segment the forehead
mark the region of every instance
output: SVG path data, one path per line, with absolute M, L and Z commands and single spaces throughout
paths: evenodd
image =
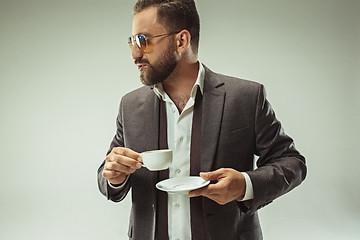
M 165 32 L 165 28 L 161 24 L 157 22 L 157 8 L 155 7 L 149 7 L 140 12 L 134 16 L 132 26 L 132 35 L 142 34 L 149 35 L 161 34 Z

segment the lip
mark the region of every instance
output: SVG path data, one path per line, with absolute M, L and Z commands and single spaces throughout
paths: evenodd
M 139 71 L 143 71 L 146 67 L 146 64 L 137 64 L 138 69 Z

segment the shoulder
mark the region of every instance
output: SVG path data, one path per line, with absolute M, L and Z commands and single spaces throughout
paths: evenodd
M 144 86 L 129 92 L 122 97 L 120 105 L 134 107 L 132 108 L 137 107 L 143 104 L 148 101 L 152 100 L 152 99 L 156 98 L 156 94 L 154 93 L 153 88 L 152 86 Z
M 150 95 L 155 95 L 153 91 L 153 88 L 149 86 L 143 86 L 130 92 L 124 95 L 122 98 L 123 101 L 133 101 L 144 98 L 145 97 L 152 96 Z
M 246 95 L 255 95 L 259 94 L 259 92 L 263 91 L 264 86 L 260 83 L 253 81 L 241 78 L 214 72 L 205 66 L 205 84 L 212 86 L 209 88 L 213 87 L 221 89 L 227 93 L 227 94 Z
M 139 110 L 140 109 L 144 109 L 144 106 L 152 102 L 156 101 L 157 97 L 153 90 L 153 88 L 149 86 L 143 86 L 128 93 L 124 95 L 121 99 L 120 105 L 119 107 L 119 111 L 128 112 L 134 112 L 135 109 Z

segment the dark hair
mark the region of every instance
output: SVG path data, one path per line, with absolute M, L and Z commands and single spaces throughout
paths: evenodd
M 133 12 L 134 16 L 135 15 L 140 12 L 149 7 L 157 7 L 158 21 L 163 24 L 168 31 L 171 32 L 180 31 L 185 29 L 189 31 L 191 35 L 191 43 L 192 49 L 197 55 L 198 51 L 199 39 L 200 25 L 200 21 L 199 17 L 194 0 L 138 0 L 134 7 Z

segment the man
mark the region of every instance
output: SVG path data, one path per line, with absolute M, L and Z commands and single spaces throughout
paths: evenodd
M 122 99 L 117 120 L 117 131 L 105 160 L 98 170 L 98 182 L 100 190 L 107 198 L 115 202 L 121 201 L 132 188 L 132 206 L 128 234 L 130 239 L 263 239 L 257 214 L 257 210 L 294 188 L 304 180 L 306 173 L 305 159 L 295 148 L 292 139 L 285 134 L 270 105 L 266 99 L 263 86 L 257 83 L 234 78 L 214 73 L 198 61 L 199 17 L 193 0 L 139 0 L 134 7 L 134 17 L 132 27 L 132 35 L 129 40 L 132 56 L 140 72 L 140 79 L 145 86 L 126 95 Z M 190 191 L 189 195 L 171 194 L 157 190 L 155 184 L 161 180 L 190 175 L 199 175 L 206 180 L 210 180 L 211 184 L 201 189 Z M 167 171 L 151 172 L 142 166 L 140 152 L 171 147 L 174 154 L 173 162 Z M 253 165 L 254 154 L 258 156 L 256 171 Z

